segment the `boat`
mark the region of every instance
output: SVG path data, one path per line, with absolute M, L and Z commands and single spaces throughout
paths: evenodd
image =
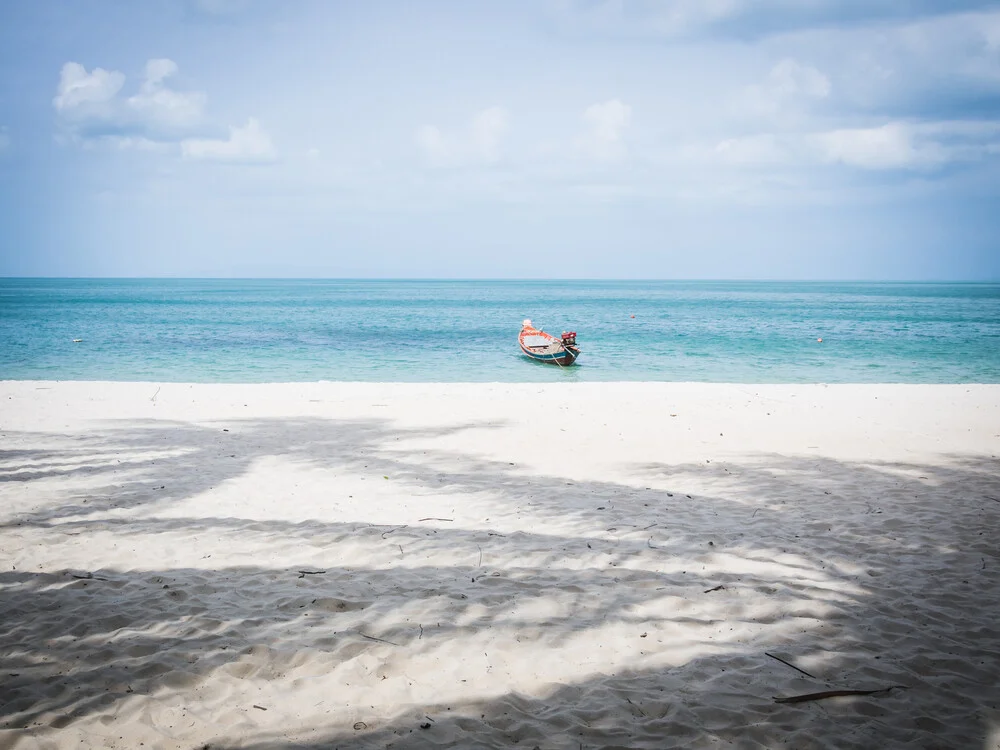
M 573 365 L 580 353 L 580 349 L 576 346 L 576 332 L 563 332 L 560 339 L 534 327 L 531 320 L 525 319 L 519 337 L 519 342 L 522 352 L 533 360 L 565 366 Z

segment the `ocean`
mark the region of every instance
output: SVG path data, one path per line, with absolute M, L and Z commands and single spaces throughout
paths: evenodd
M 680 381 L 763 383 L 995 383 L 1000 382 L 1000 284 L 669 281 L 484 281 L 0 279 L 0 379 L 92 380 L 194 382 L 393 381 L 429 382 Z M 528 360 L 518 351 L 517 334 L 525 317 L 552 334 L 575 329 L 583 353 L 576 366 L 565 369 Z

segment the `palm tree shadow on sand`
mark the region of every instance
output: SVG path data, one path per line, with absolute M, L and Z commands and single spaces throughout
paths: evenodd
M 0 737 L 39 738 L 101 716 L 149 711 L 153 723 L 179 720 L 180 705 L 228 719 L 208 729 L 210 747 L 774 747 L 793 737 L 795 747 L 933 746 L 942 730 L 959 747 L 984 747 L 1000 726 L 1000 626 L 983 620 L 982 612 L 1000 612 L 996 546 L 990 535 L 1000 517 L 1000 467 L 993 457 L 954 457 L 944 466 L 855 463 L 776 456 L 729 466 L 711 497 L 607 482 L 522 474 L 509 464 L 399 445 L 503 425 L 466 424 L 407 431 L 382 420 L 258 419 L 218 428 L 154 421 L 77 436 L 15 436 L 40 448 L 0 453 L 0 488 L 53 481 L 51 501 L 5 518 L 0 535 L 65 544 L 99 533 L 125 543 L 202 538 L 252 549 L 277 539 L 330 560 L 330 565 L 183 567 L 0 572 L 0 649 L 5 656 L 0 697 Z M 185 500 L 246 474 L 256 462 L 273 456 L 327 470 L 387 474 L 410 491 L 489 497 L 499 510 L 537 518 L 537 529 L 522 531 L 176 515 Z M 320 704 L 287 709 L 219 696 L 219 683 L 276 686 Z M 907 686 L 877 695 L 793 704 L 775 703 L 775 697 L 840 688 L 873 688 Z M 635 477 L 659 480 L 720 470 L 697 465 L 632 466 Z M 972 497 L 944 519 L 930 510 L 933 498 Z M 343 549 L 364 551 L 362 566 L 343 559 Z M 455 550 L 467 550 L 467 563 L 457 564 Z

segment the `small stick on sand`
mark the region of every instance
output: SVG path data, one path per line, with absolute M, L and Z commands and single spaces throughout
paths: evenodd
M 648 716 L 643 712 L 641 708 L 635 704 L 627 697 L 626 696 L 626 701 L 631 705 L 644 717 Z
M 83 580 L 93 580 L 106 581 L 109 579 L 97 576 L 95 576 L 92 572 L 88 572 L 82 575 L 74 574 L 70 574 L 72 578 Z
M 868 695 L 891 691 L 893 689 L 908 689 L 907 686 L 897 685 L 892 685 L 885 688 L 870 690 L 854 690 L 850 689 L 840 690 L 834 690 L 791 696 L 787 698 L 776 698 L 775 703 L 798 703 L 825 699 L 835 697 L 847 696 Z
M 781 658 L 775 655 L 765 651 L 765 655 L 780 662 L 793 669 L 813 679 L 818 679 L 813 675 Z
M 482 565 L 482 558 L 483 554 L 482 549 L 480 545 L 477 545 L 477 546 L 479 550 L 479 557 L 477 567 L 481 567 Z
M 303 578 L 308 575 L 317 575 L 324 574 L 328 571 L 322 570 L 299 570 L 299 578 Z
M 383 639 L 372 636 L 362 633 L 358 630 L 358 634 L 364 638 L 373 641 L 395 646 L 399 646 L 399 644 Z
M 724 585 L 718 585 L 714 587 L 706 590 L 702 593 L 710 593 L 715 591 L 725 589 Z
M 263 711 L 267 711 L 268 709 L 264 707 L 259 705 L 253 704 L 252 708 L 258 709 Z
M 430 517 L 418 519 L 418 522 L 427 521 L 442 521 L 451 522 L 455 519 L 447 518 L 443 518 Z

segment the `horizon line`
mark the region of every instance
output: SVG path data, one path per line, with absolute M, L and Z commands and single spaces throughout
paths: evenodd
M 365 276 L 145 276 L 133 275 L 111 276 L 92 276 L 84 275 L 62 276 L 32 275 L 22 276 L 0 274 L 0 281 L 56 280 L 71 281 L 248 281 L 342 281 L 365 282 L 614 282 L 657 283 L 662 282 L 685 283 L 689 282 L 710 283 L 805 283 L 810 284 L 833 283 L 912 284 L 1000 284 L 1000 278 L 971 279 L 839 278 L 778 278 L 668 277 L 649 278 L 619 277 L 391 277 Z

